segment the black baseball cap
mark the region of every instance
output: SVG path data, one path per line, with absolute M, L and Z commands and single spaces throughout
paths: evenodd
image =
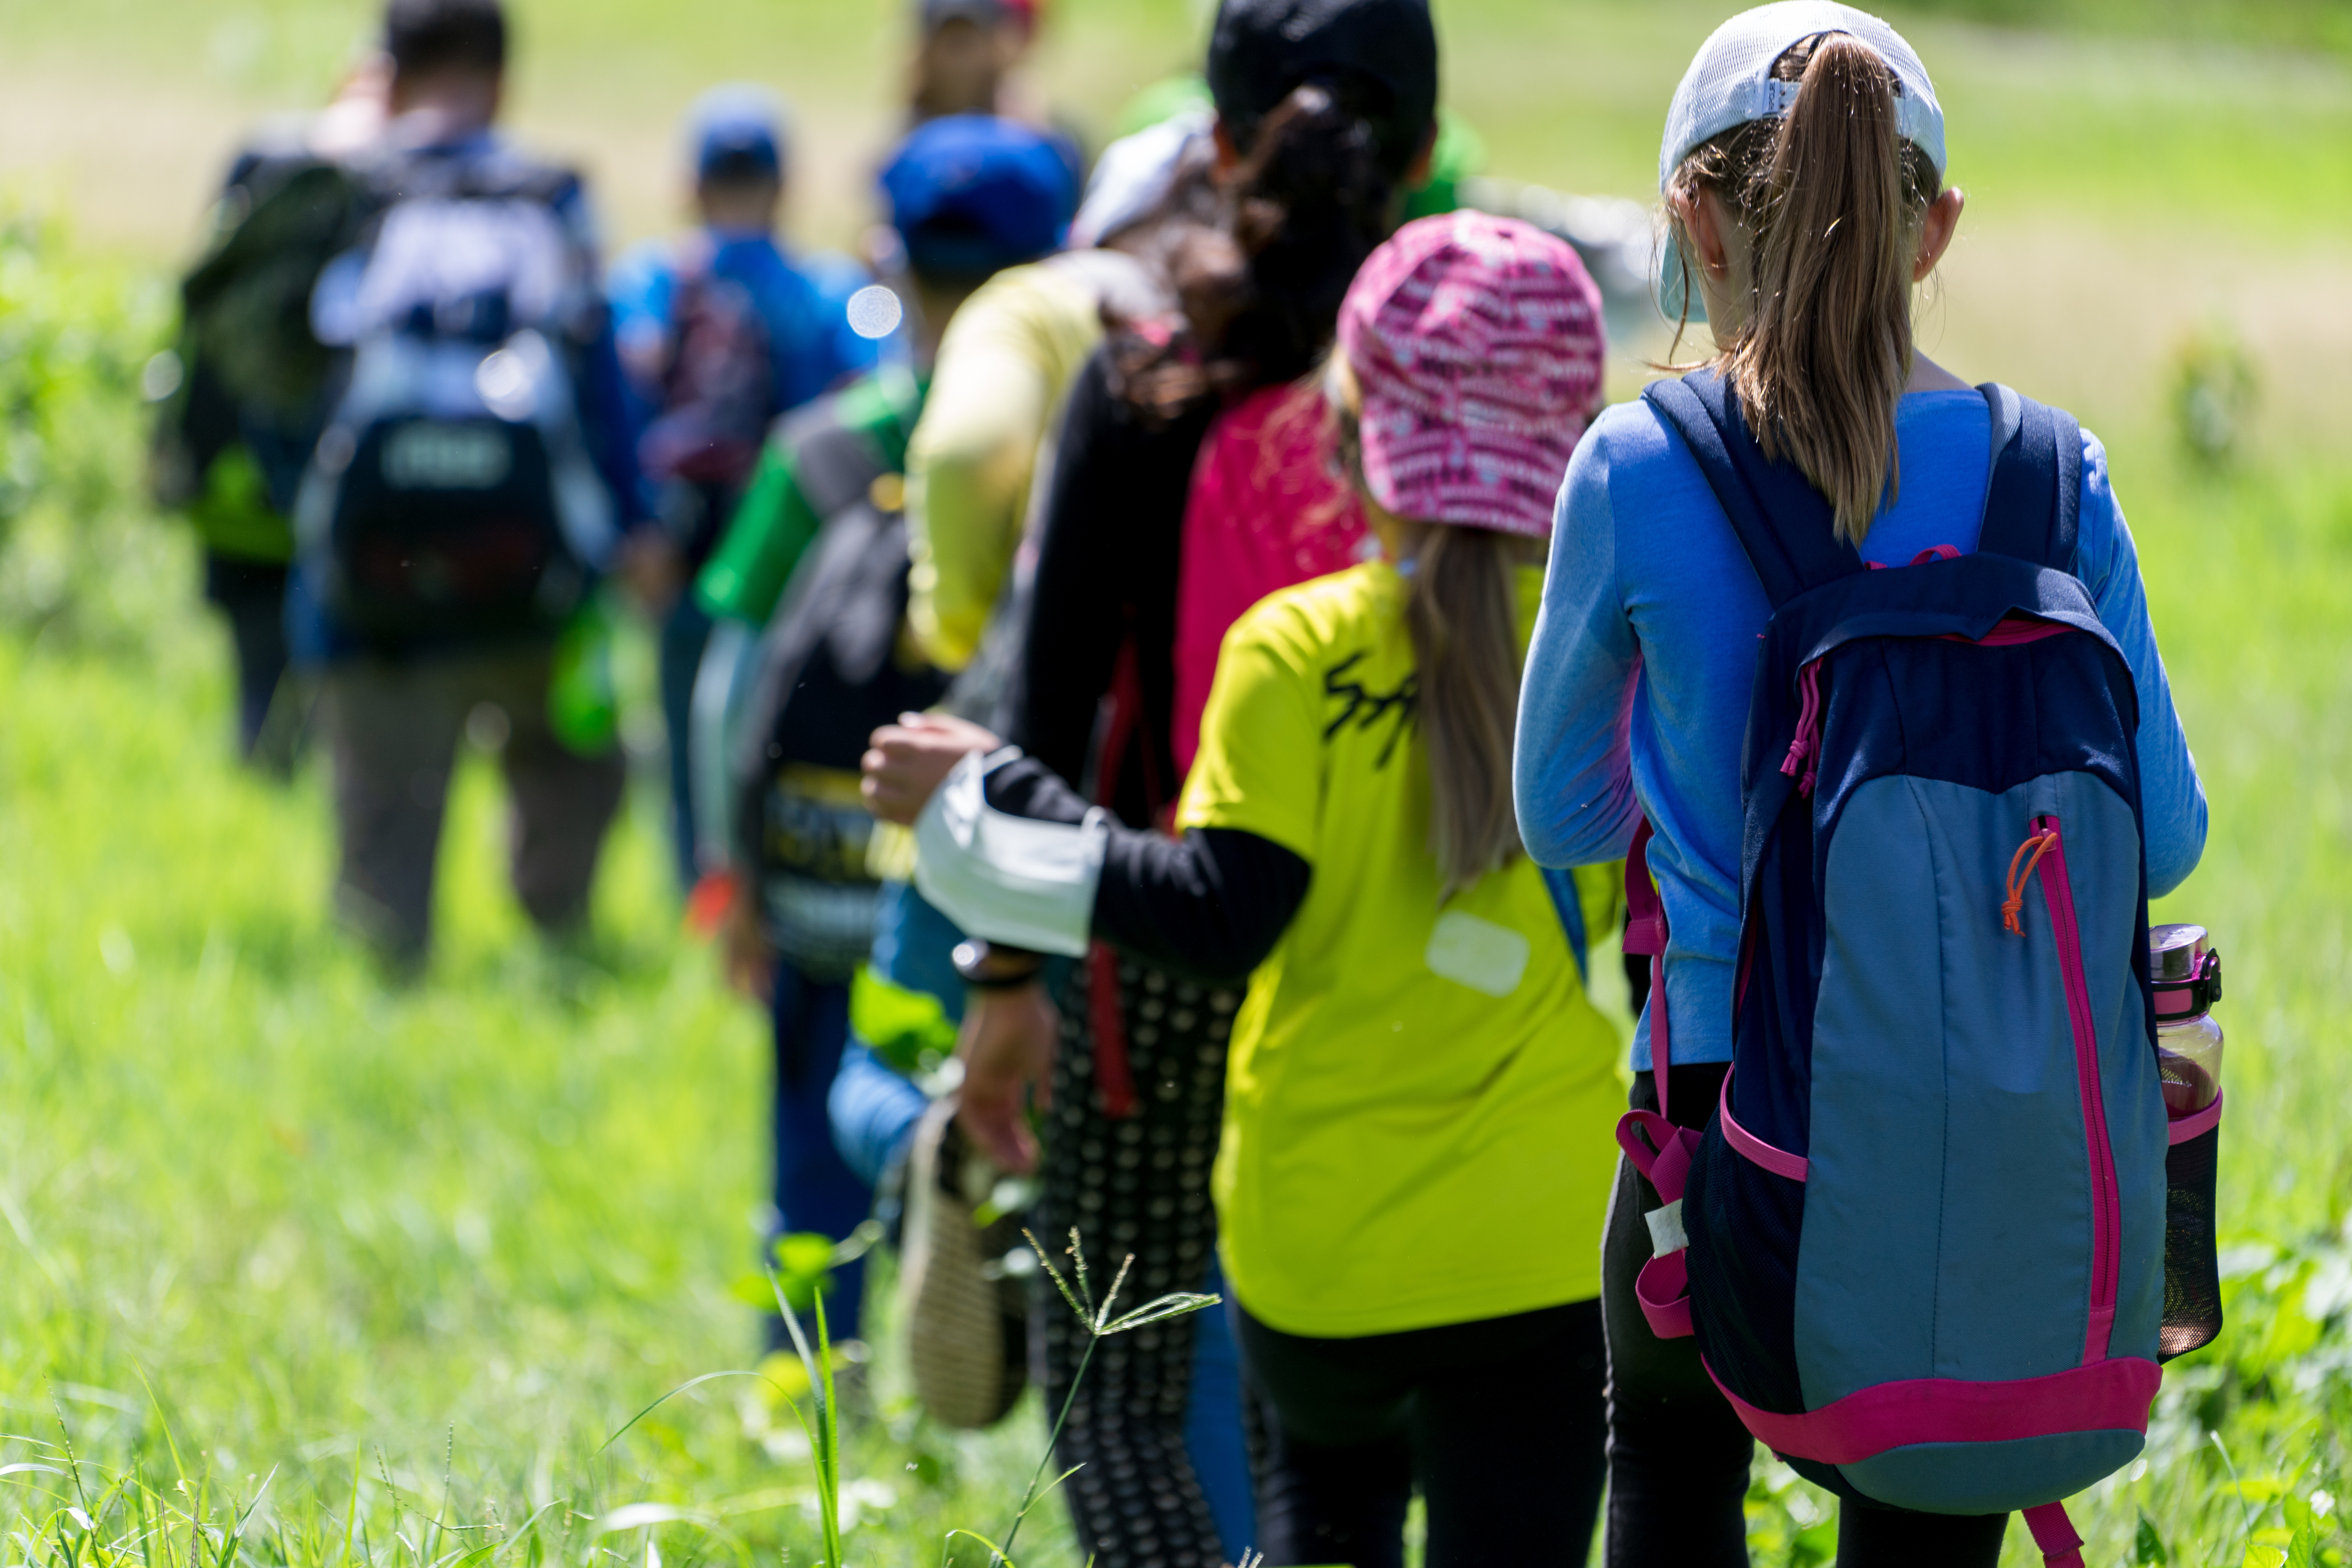
M 1304 82 L 1332 86 L 1340 103 L 1371 121 L 1384 159 L 1399 173 L 1420 152 L 1434 115 L 1438 94 L 1438 47 L 1427 0 L 1222 0 L 1213 33 L 1205 74 L 1218 112 L 1239 145 L 1248 147 L 1262 119 Z

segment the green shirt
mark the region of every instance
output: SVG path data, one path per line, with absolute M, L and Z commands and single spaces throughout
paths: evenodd
M 767 447 L 752 480 L 719 542 L 694 585 L 697 602 L 708 615 L 765 626 L 802 555 L 826 520 L 816 514 L 794 475 L 794 447 L 788 437 L 803 416 L 796 416 Z M 923 405 L 925 386 L 902 367 L 887 366 L 851 384 L 815 405 L 840 425 L 870 437 L 892 474 L 903 474 L 908 443 Z

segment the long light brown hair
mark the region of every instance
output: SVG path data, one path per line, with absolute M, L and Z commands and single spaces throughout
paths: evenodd
M 1778 121 L 1754 121 L 1714 138 L 1687 157 L 1669 183 L 1669 197 L 1694 199 L 1710 190 L 1726 204 L 1751 241 L 1750 295 L 1746 322 L 1720 339 L 1717 360 L 1765 456 L 1791 460 L 1832 503 L 1837 537 L 1860 544 L 1878 510 L 1900 491 L 1895 409 L 1912 366 L 1911 285 L 1917 234 L 1925 210 L 1939 193 L 1940 178 L 1925 152 L 1898 135 L 1895 78 L 1874 51 L 1851 36 L 1831 32 L 1801 41 L 1779 58 L 1772 75 L 1801 84 L 1788 115 Z M 1670 242 L 1691 253 L 1678 219 L 1672 221 Z
M 1523 539 L 1486 529 L 1398 518 L 1399 553 L 1408 576 L 1407 624 L 1416 659 L 1414 720 L 1424 741 L 1432 787 L 1430 842 L 1446 900 L 1522 853 L 1513 800 L 1513 745 L 1521 680 L 1517 570 L 1531 548 Z M 1344 357 L 1334 353 L 1324 380 L 1339 462 L 1362 490 L 1357 384 Z

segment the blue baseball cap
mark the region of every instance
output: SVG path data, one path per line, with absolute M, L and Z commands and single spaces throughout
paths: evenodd
M 979 277 L 1049 254 L 1064 244 L 1076 201 L 1076 176 L 1071 157 L 1057 141 L 1033 127 L 996 116 L 971 114 L 939 118 L 919 127 L 902 142 L 881 175 L 881 186 L 910 264 L 918 271 L 943 277 Z
M 688 142 L 698 178 L 782 177 L 788 143 L 784 100 L 773 91 L 756 84 L 736 83 L 711 88 L 697 100 L 688 116 Z

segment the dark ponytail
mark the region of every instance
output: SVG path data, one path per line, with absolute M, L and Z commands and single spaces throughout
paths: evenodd
M 1670 190 L 1685 196 L 1710 188 L 1728 205 L 1751 240 L 1752 295 L 1747 321 L 1720 346 L 1719 362 L 1766 456 L 1790 459 L 1832 503 L 1837 536 L 1859 544 L 1879 509 L 1900 489 L 1895 414 L 1912 365 L 1911 286 L 1918 225 L 1941 184 L 1930 160 L 1897 132 L 1895 78 L 1876 53 L 1851 36 L 1832 32 L 1799 43 L 1775 62 L 1774 77 L 1801 84 L 1784 120 L 1751 121 L 1700 147 L 1677 171 Z
M 1151 415 L 1167 417 L 1202 397 L 1297 379 L 1314 368 L 1329 344 L 1345 291 L 1364 261 L 1391 231 L 1400 210 L 1398 171 L 1384 149 L 1375 118 L 1356 109 L 1345 86 L 1309 82 L 1297 88 L 1255 126 L 1251 142 L 1221 178 L 1200 172 L 1213 198 L 1203 217 L 1198 195 L 1180 189 L 1171 196 L 1171 216 L 1139 250 L 1161 268 L 1182 306 L 1182 327 L 1173 333 L 1147 323 L 1115 322 L 1110 353 L 1119 392 Z

